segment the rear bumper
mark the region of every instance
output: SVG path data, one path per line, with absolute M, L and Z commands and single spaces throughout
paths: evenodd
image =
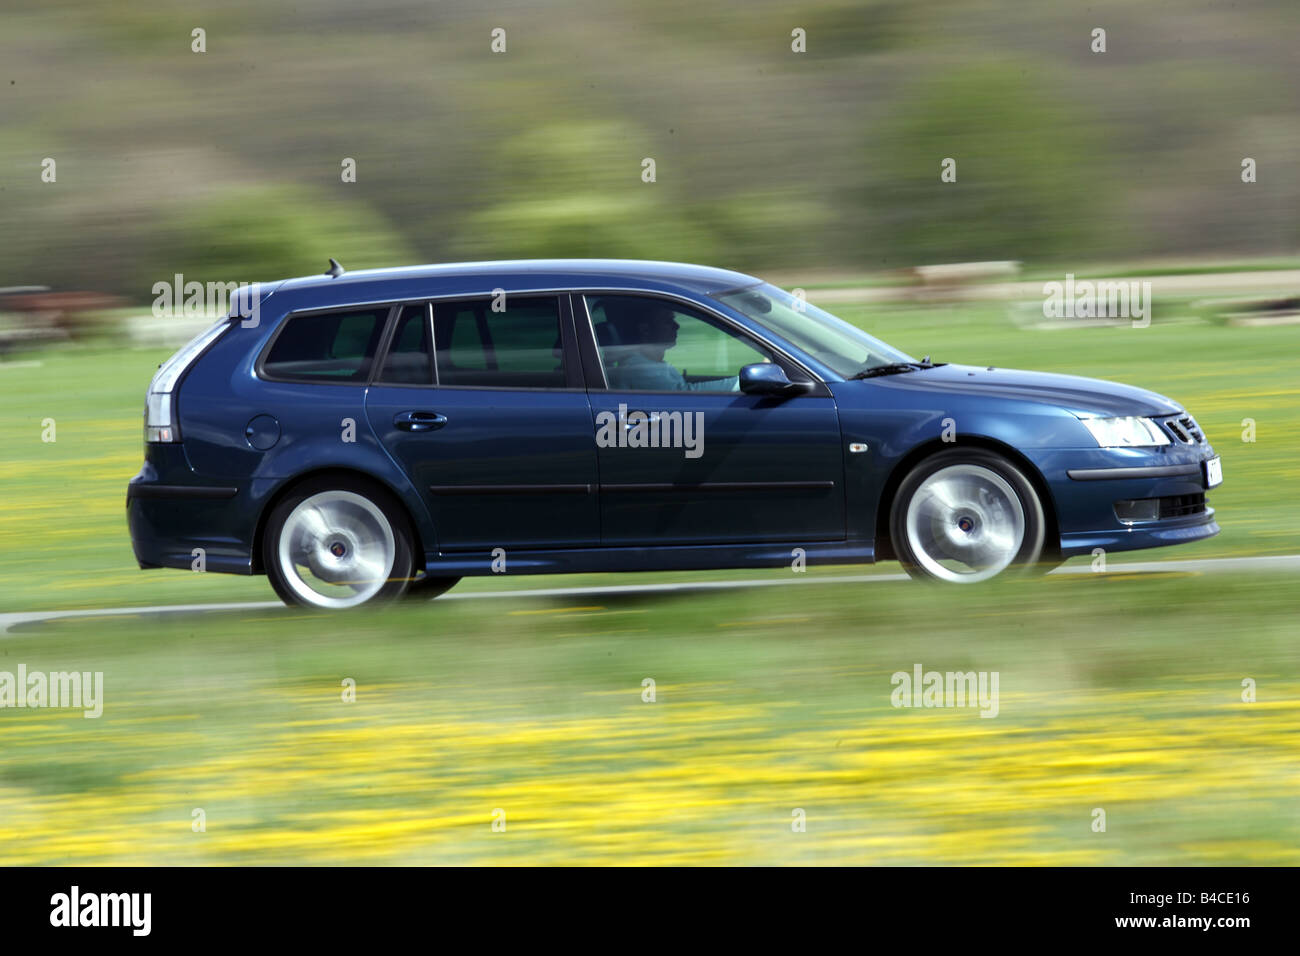
M 205 571 L 247 574 L 253 573 L 253 544 L 256 528 L 249 516 L 259 513 L 253 504 L 250 483 L 199 484 L 187 467 L 175 467 L 184 456 L 179 448 L 152 455 L 159 460 L 148 460 L 127 486 L 127 521 L 135 557 L 140 568 L 170 568 L 197 569 L 201 550 Z
M 129 501 L 133 498 L 154 498 L 202 500 L 223 499 L 235 497 L 238 493 L 238 487 L 230 486 L 166 485 L 133 481 L 128 486 L 127 496 Z

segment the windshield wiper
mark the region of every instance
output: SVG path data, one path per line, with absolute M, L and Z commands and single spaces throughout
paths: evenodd
M 891 363 L 865 368 L 849 377 L 852 380 L 910 372 L 920 369 L 935 367 L 928 363 L 902 362 L 898 363 Z
M 851 380 L 863 379 L 872 377 L 916 371 L 916 365 L 912 363 L 890 363 L 878 366 L 865 368 L 851 376 Z
M 945 363 L 931 363 L 929 356 L 925 356 L 920 362 L 908 362 L 890 363 L 877 366 L 864 368 L 850 377 L 850 380 L 856 380 L 879 376 L 910 372 L 915 370 L 933 368 Z

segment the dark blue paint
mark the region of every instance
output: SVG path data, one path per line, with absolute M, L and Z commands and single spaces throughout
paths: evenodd
M 1198 463 L 1214 454 L 1209 445 L 1101 450 L 1074 414 L 1161 416 L 1182 410 L 1169 399 L 1131 386 L 1072 376 L 950 365 L 895 376 L 847 381 L 745 316 L 709 296 L 759 281 L 741 273 L 667 263 L 561 260 L 391 269 L 294 279 L 263 287 L 260 322 L 251 329 L 238 322 L 184 375 L 177 394 L 182 445 L 146 445 L 146 462 L 132 484 L 236 487 L 236 496 L 224 500 L 128 498 L 128 516 L 135 553 L 142 566 L 191 567 L 193 548 L 205 548 L 208 570 L 247 573 L 259 570 L 258 537 L 265 513 L 275 497 L 304 475 L 332 469 L 363 474 L 389 487 L 411 515 L 430 574 L 490 574 L 492 548 L 507 548 L 509 573 L 776 566 L 790 563 L 792 548 L 804 547 L 809 560 L 873 561 L 883 496 L 919 449 L 940 448 L 946 420 L 954 421 L 957 438 L 999 448 L 1034 471 L 1055 520 L 1062 555 L 1153 547 L 1205 538 L 1218 532 L 1213 511 L 1145 526 L 1124 527 L 1111 510 L 1114 500 L 1204 492 L 1197 476 L 1085 482 L 1068 478 L 1069 469 Z M 628 290 L 669 294 L 726 316 L 800 361 L 825 382 L 816 392 L 784 399 L 745 394 L 591 392 L 283 383 L 259 379 L 254 362 L 287 314 L 310 309 L 455 296 L 490 296 L 494 292 Z M 676 449 L 603 450 L 594 443 L 596 415 L 623 402 L 630 408 L 696 410 L 705 414 L 705 455 L 689 461 Z M 805 482 L 808 487 L 710 492 L 653 491 L 634 494 L 601 491 L 602 485 L 699 482 Z M 467 484 L 564 486 L 563 493 L 437 494 L 428 489 Z M 409 412 L 430 412 L 444 421 L 427 429 L 405 429 L 400 419 Z M 848 454 L 850 442 L 866 443 L 868 453 Z M 341 440 L 350 421 L 354 442 Z

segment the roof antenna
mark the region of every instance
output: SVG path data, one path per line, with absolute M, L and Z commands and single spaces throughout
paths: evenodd
M 336 278 L 344 274 L 345 270 L 335 258 L 329 258 L 330 267 L 324 274 L 334 278 Z

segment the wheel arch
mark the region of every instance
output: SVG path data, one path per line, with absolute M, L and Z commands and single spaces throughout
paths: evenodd
M 882 489 L 876 513 L 875 528 L 875 551 L 877 560 L 897 559 L 892 543 L 890 528 L 890 517 L 897 492 L 907 474 L 923 460 L 938 452 L 955 448 L 977 448 L 993 452 L 1005 458 L 1022 471 L 1033 486 L 1042 503 L 1046 523 L 1043 550 L 1059 556 L 1060 536 L 1056 504 L 1049 485 L 1039 470 L 1025 455 L 1006 443 L 982 435 L 958 435 L 953 442 L 937 438 L 931 439 L 911 449 L 894 465 Z
M 332 477 L 376 485 L 388 494 L 401 509 L 412 536 L 413 558 L 417 571 L 424 571 L 424 545 L 419 525 L 402 493 L 389 482 L 373 474 L 359 469 L 340 466 L 328 466 L 308 470 L 285 479 L 265 501 L 258 516 L 253 537 L 252 560 L 253 573 L 266 573 L 262 558 L 264 538 L 269 518 L 276 506 L 296 488 L 308 481 Z

